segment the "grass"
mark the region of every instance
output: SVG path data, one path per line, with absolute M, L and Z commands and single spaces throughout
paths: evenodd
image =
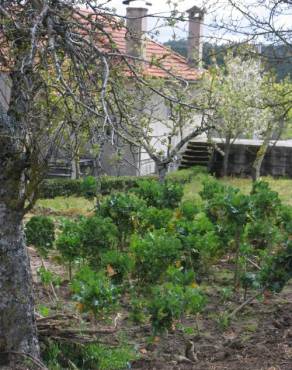
M 270 185 L 273 190 L 279 193 L 279 195 L 284 204 L 292 205 L 292 179 L 288 179 L 284 178 L 275 179 L 270 177 L 263 177 L 262 180 L 267 181 Z M 206 175 L 202 175 L 196 177 L 193 181 L 185 186 L 184 200 L 189 200 L 200 201 L 199 192 L 202 188 L 202 182 Z M 219 180 L 231 186 L 239 188 L 242 192 L 246 194 L 250 192 L 252 185 L 251 179 L 243 178 L 229 177 Z
M 197 175 L 191 182 L 185 185 L 184 192 L 183 201 L 193 200 L 197 203 L 198 202 L 202 202 L 199 193 L 202 190 L 203 186 L 202 184 L 203 180 L 209 175 Z
M 68 197 L 57 197 L 53 199 L 41 199 L 37 201 L 37 206 L 48 208 L 56 212 L 64 212 L 69 214 L 71 213 L 75 213 L 83 214 L 90 211 L 94 208 L 94 201 L 90 201 L 82 197 L 78 197 L 70 196 Z
M 270 177 L 263 177 L 262 180 L 267 181 L 270 185 L 273 190 L 279 193 L 279 195 L 284 204 L 292 205 L 292 179 L 281 178 L 277 179 Z M 234 178 L 230 177 L 230 178 L 220 180 L 232 186 L 237 187 L 244 193 L 248 193 L 251 190 L 252 182 L 250 179 L 246 179 Z
M 90 201 L 82 197 L 77 197 L 72 196 L 68 197 L 57 197 L 53 199 L 42 199 L 38 200 L 37 205 L 38 206 L 51 209 L 52 211 L 65 213 L 68 214 L 85 214 L 93 210 L 94 206 L 94 201 Z M 279 179 L 275 179 L 270 177 L 264 177 L 263 180 L 269 182 L 272 189 L 278 192 L 283 203 L 287 204 L 292 206 L 292 179 L 287 179 L 283 178 Z M 196 202 L 202 202 L 199 193 L 202 189 L 202 181 L 209 175 L 201 175 L 198 175 L 189 183 L 185 185 L 184 195 L 183 200 L 193 200 Z M 220 180 L 227 184 L 239 188 L 242 192 L 247 194 L 251 189 L 252 183 L 250 179 L 228 177 Z

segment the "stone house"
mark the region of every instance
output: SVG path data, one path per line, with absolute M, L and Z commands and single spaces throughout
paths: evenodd
M 126 27 L 121 29 L 112 30 L 112 36 L 117 46 L 118 50 L 126 55 L 132 56 L 143 60 L 143 73 L 157 79 L 169 79 L 170 73 L 194 85 L 194 92 L 196 89 L 196 84 L 202 72 L 201 64 L 202 56 L 202 27 L 204 18 L 204 14 L 200 9 L 195 6 L 188 11 L 189 16 L 188 25 L 189 30 L 188 41 L 188 58 L 185 58 L 171 50 L 165 46 L 147 37 L 148 31 L 148 10 L 143 1 L 132 1 L 133 5 L 127 7 L 126 22 Z M 115 163 L 115 150 L 108 142 L 103 149 L 102 158 L 101 162 L 105 173 L 111 175 L 146 175 L 155 172 L 155 164 L 146 151 L 141 148 L 134 150 L 126 146 L 124 151 L 122 160 Z M 169 129 L 167 125 L 169 113 L 168 109 L 163 100 L 157 95 L 153 93 L 153 100 L 155 100 L 155 117 L 152 123 L 152 137 L 165 137 Z M 188 134 L 189 130 L 185 128 L 183 133 L 182 131 L 179 136 L 172 138 L 172 145 L 175 145 L 180 139 Z M 152 144 L 163 151 L 167 149 L 158 140 Z M 161 60 L 161 67 L 151 63 L 152 59 Z M 198 114 L 193 121 L 200 123 L 200 117 Z
M 144 1 L 125 1 L 124 3 L 132 4 L 127 7 L 126 22 L 126 26 L 110 29 L 111 35 L 120 53 L 143 60 L 143 73 L 156 79 L 168 79 L 171 73 L 176 76 L 195 85 L 202 71 L 200 62 L 202 57 L 202 27 L 204 15 L 196 6 L 188 10 L 189 18 L 188 58 L 185 58 L 171 50 L 165 46 L 147 37 L 148 31 L 148 3 Z M 121 160 L 116 160 L 116 152 L 109 139 L 109 142 L 105 143 L 102 149 L 101 157 L 102 173 L 110 175 L 144 175 L 156 172 L 155 164 L 146 151 L 141 148 L 132 148 L 126 144 L 124 146 Z M 158 137 L 166 135 L 168 128 L 163 122 L 167 122 L 169 114 L 168 108 L 164 103 L 162 98 L 160 102 L 159 96 L 155 96 L 156 113 L 156 117 L 151 124 L 153 131 L 153 136 Z M 51 176 L 71 177 L 73 171 L 71 163 L 65 163 L 66 159 L 63 154 L 59 152 L 55 159 L 55 163 L 51 167 Z M 8 74 L 0 73 L 0 104 L 6 111 L 10 97 L 10 86 Z M 85 158 L 81 158 L 81 172 L 86 172 L 86 166 L 90 172 L 90 156 L 86 156 Z M 188 134 L 188 130 L 180 133 L 180 137 L 174 138 L 172 144 Z M 153 59 L 161 60 L 162 68 L 151 62 Z M 158 142 L 153 145 L 162 145 Z M 198 115 L 198 123 L 201 117 Z M 166 150 L 161 146 L 160 150 Z M 62 162 L 61 166 L 58 164 Z

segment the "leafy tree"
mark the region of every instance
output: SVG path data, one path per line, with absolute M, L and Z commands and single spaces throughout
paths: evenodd
M 261 166 L 270 143 L 274 139 L 275 141 L 279 139 L 287 129 L 291 126 L 292 120 L 292 110 L 291 101 L 292 97 L 291 90 L 292 85 L 290 80 L 286 79 L 280 83 L 277 83 L 273 77 L 269 75 L 269 79 L 268 83 L 264 83 L 262 87 L 263 88 L 262 93 L 263 97 L 259 107 L 261 111 L 263 119 L 263 123 L 259 131 L 259 137 L 263 140 L 257 152 L 252 168 L 252 172 L 253 180 L 256 181 L 260 176 Z
M 209 118 L 214 124 L 216 132 L 223 140 L 224 146 L 223 175 L 226 176 L 228 172 L 228 165 L 231 146 L 240 136 L 250 137 L 256 133 L 265 123 L 266 116 L 260 108 L 262 101 L 262 87 L 264 83 L 261 67 L 259 61 L 249 58 L 245 60 L 238 56 L 233 58 L 232 54 L 225 58 L 224 67 L 218 68 L 214 68 L 209 76 L 206 76 L 206 89 L 212 91 L 211 106 L 213 109 L 213 114 Z

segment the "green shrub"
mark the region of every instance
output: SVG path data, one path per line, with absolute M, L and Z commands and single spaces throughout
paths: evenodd
M 53 244 L 55 239 L 55 226 L 53 221 L 51 218 L 44 216 L 34 216 L 25 224 L 25 232 L 26 240 L 28 244 L 32 244 L 35 246 L 42 257 L 47 257 L 49 251 L 53 248 Z
M 81 186 L 82 180 L 80 179 L 76 180 L 68 179 L 48 179 L 50 180 L 45 180 L 41 183 L 39 191 L 39 194 L 40 198 L 46 198 L 50 199 L 54 198 L 58 196 L 70 196 L 72 195 L 79 196 L 82 194 L 81 190 Z
M 277 193 L 271 190 L 268 183 L 260 181 L 254 183 L 250 195 L 243 195 L 236 189 L 220 184 L 214 180 L 210 180 L 204 183 L 204 188 L 201 194 L 206 201 L 206 211 L 208 216 L 215 226 L 222 243 L 230 247 L 235 253 L 235 265 L 234 280 L 235 288 L 242 284 L 246 290 L 248 286 L 246 276 L 252 276 L 253 272 L 248 260 L 257 257 L 260 266 L 267 258 L 277 252 L 278 246 L 282 244 L 287 237 L 289 230 L 289 222 L 290 218 L 289 211 L 283 209 L 281 202 Z
M 108 272 L 115 283 L 121 283 L 132 271 L 134 267 L 134 261 L 129 254 L 115 250 L 111 250 L 101 254 L 101 266 L 104 268 L 110 268 L 113 272 Z
M 126 192 L 137 187 L 138 186 L 138 182 L 142 179 L 152 180 L 156 180 L 157 182 L 157 176 L 153 175 L 154 176 L 145 176 L 141 177 L 133 176 L 118 176 L 120 177 L 112 176 L 102 176 L 100 179 L 101 192 L 103 195 L 107 195 L 112 193 L 113 192 L 120 192 L 124 191 Z
M 111 176 L 102 176 L 100 179 L 101 193 L 105 195 L 111 193 L 115 191 L 127 191 L 131 189 L 137 188 L 140 181 L 146 180 L 151 182 L 152 181 L 158 181 L 157 175 L 150 175 L 144 176 L 139 177 L 135 176 L 121 176 L 117 177 Z M 171 172 L 166 175 L 166 180 L 171 183 L 184 184 L 191 181 L 194 176 L 198 173 L 201 173 L 205 171 L 205 169 L 197 169 L 194 168 L 190 169 L 182 170 Z
M 97 266 L 100 261 L 100 254 L 105 251 L 111 249 L 117 245 L 118 241 L 118 231 L 116 226 L 115 226 L 110 218 L 104 218 L 100 216 L 92 216 L 94 217 L 84 218 L 80 221 L 80 236 L 82 248 L 82 253 L 83 257 L 87 258 L 92 266 Z
M 181 220 L 177 221 L 175 225 L 175 229 L 178 237 L 181 241 L 183 246 L 186 268 L 192 268 L 194 271 L 205 272 L 212 263 L 216 262 L 222 253 L 222 249 L 220 241 L 216 233 L 216 229 L 212 223 L 204 213 L 198 213 L 193 221 Z
M 183 185 L 166 181 L 166 182 L 162 184 L 154 180 L 150 181 L 144 180 L 143 181 L 139 181 L 138 186 L 134 191 L 139 197 L 145 200 L 148 206 L 156 207 L 161 208 L 175 208 L 179 203 L 183 195 Z
M 183 187 L 182 185 L 169 182 L 166 182 L 163 186 L 163 207 L 168 208 L 176 208 L 181 200 L 183 196 Z
M 254 248 L 253 253 L 260 249 L 263 250 L 271 247 L 275 245 L 280 242 L 283 235 L 282 231 L 274 224 L 273 224 L 272 220 L 265 220 L 259 219 L 261 220 L 253 220 L 246 225 L 245 230 L 245 240 Z
M 126 346 L 114 348 L 107 347 L 101 344 L 92 344 L 86 347 L 86 355 L 85 357 L 86 361 L 82 364 L 83 368 L 91 369 L 106 370 L 122 370 L 131 368 L 130 362 L 134 360 L 138 357 L 134 350 L 130 346 Z
M 50 316 L 51 310 L 50 308 L 43 304 L 40 304 L 36 306 L 36 309 L 40 316 L 42 317 L 46 317 Z
M 240 277 L 241 285 L 246 291 L 249 288 L 258 289 L 260 286 L 257 278 L 257 274 L 256 273 L 247 271 L 248 272 L 243 272 Z
M 205 298 L 199 290 L 195 288 L 189 287 L 184 288 L 184 287 L 170 283 L 166 283 L 153 289 L 153 296 L 148 305 L 148 310 L 151 316 L 150 318 L 153 329 L 155 333 L 172 329 L 175 321 L 181 319 L 183 315 L 187 313 L 194 314 L 201 312 L 205 304 Z
M 140 177 L 134 176 L 121 176 L 117 177 L 113 176 L 103 176 L 97 179 L 90 177 L 90 180 L 85 181 L 81 179 L 74 180 L 70 179 L 54 179 L 44 180 L 40 186 L 39 193 L 40 198 L 54 198 L 58 196 L 86 196 L 86 194 L 90 197 L 95 196 L 97 189 L 103 195 L 107 195 L 117 191 L 127 191 L 136 188 L 141 179 L 158 181 L 158 177 L 154 175 Z M 169 173 L 166 177 L 167 181 L 176 184 L 184 184 L 191 181 L 191 180 L 198 172 L 201 173 L 201 170 L 193 169 L 182 170 Z
M 263 181 L 258 181 L 253 184 L 253 186 L 250 197 L 251 208 L 253 215 L 254 219 L 260 220 L 259 219 L 263 220 L 271 217 L 275 218 L 277 216 L 280 209 L 281 202 L 277 192 L 271 190 L 269 184 Z
M 235 252 L 234 286 L 237 289 L 239 285 L 241 259 L 241 245 L 243 238 L 245 227 L 250 218 L 251 207 L 250 196 L 241 194 L 238 189 L 227 186 L 222 186 L 213 181 L 205 183 L 203 191 L 203 196 L 207 197 L 206 210 L 207 215 L 216 227 L 217 233 L 221 240 L 222 245 L 229 246 L 230 250 Z
M 51 284 L 53 284 L 55 286 L 60 286 L 61 282 L 61 277 L 58 275 L 42 266 L 37 270 L 37 274 L 39 277 L 41 282 L 44 286 L 48 286 Z
M 135 271 L 138 277 L 141 281 L 154 282 L 160 279 L 167 269 L 169 265 L 173 264 L 175 261 L 180 260 L 181 254 L 181 241 L 174 236 L 166 232 L 163 230 L 156 230 L 153 232 L 148 232 L 143 238 L 137 235 L 134 235 L 131 240 L 130 249 L 134 255 L 135 261 Z
M 195 275 L 194 271 L 190 270 L 186 270 L 181 267 L 179 268 L 172 266 L 171 266 L 167 269 L 166 274 L 166 276 L 167 280 L 175 285 L 187 286 L 196 285 L 195 279 Z
M 137 212 L 141 212 L 146 206 L 145 202 L 139 198 L 135 195 L 130 193 L 114 193 L 103 200 L 98 204 L 96 214 L 105 217 L 110 217 L 114 223 L 118 228 L 121 235 L 129 235 L 136 229 L 137 225 L 137 218 L 136 216 Z
M 113 285 L 108 277 L 102 272 L 96 272 L 86 266 L 79 270 L 74 277 L 70 285 L 71 292 L 73 293 L 72 299 L 77 302 L 78 302 L 80 311 L 88 312 L 92 312 L 96 317 L 101 314 L 110 312 L 117 307 L 118 292 L 117 288 Z
M 279 214 L 279 221 L 278 221 L 280 228 L 289 234 L 287 235 L 292 235 L 292 207 L 287 205 L 283 205 L 280 207 Z
M 261 286 L 274 292 L 281 292 L 285 285 L 292 277 L 292 240 L 287 240 L 282 246 L 278 252 L 273 255 L 267 256 L 265 263 L 264 262 L 258 277 Z
M 145 322 L 146 321 L 147 311 L 147 302 L 145 299 L 141 298 L 136 295 L 132 295 L 131 297 L 130 304 L 130 319 L 135 323 L 140 324 Z
M 231 321 L 231 320 L 230 316 L 228 312 L 219 312 L 215 317 L 218 327 L 218 329 L 224 332 L 225 331 L 229 328 Z
M 81 249 L 82 245 L 81 238 L 81 228 L 79 222 L 68 220 L 70 219 L 65 219 L 62 223 L 61 228 L 61 232 L 58 237 L 56 241 L 56 246 L 62 257 L 64 261 L 69 264 L 69 275 L 70 281 L 72 274 L 72 263 L 82 255 L 82 251 Z
M 106 345 L 96 343 L 84 344 L 65 342 L 59 342 L 50 340 L 46 340 L 42 347 L 42 357 L 50 370 L 74 369 L 106 370 L 123 370 L 129 368 L 131 362 L 138 358 L 138 356 L 134 349 L 125 345 L 113 348 L 105 346 Z
M 224 184 L 213 178 L 209 178 L 204 181 L 203 182 L 203 188 L 201 192 L 200 193 L 201 198 L 204 200 L 210 200 L 215 197 L 219 195 L 217 194 L 224 194 L 226 187 Z
M 153 181 L 145 180 L 140 180 L 138 183 L 138 187 L 134 189 L 135 194 L 140 198 L 145 200 L 147 206 L 157 207 L 161 207 L 163 202 L 162 186 L 158 181 L 152 180 Z
M 278 248 L 285 240 L 289 234 L 289 212 L 287 208 L 282 206 L 278 194 L 270 189 L 269 184 L 258 180 L 258 182 L 254 183 L 250 196 L 250 204 L 249 219 L 244 232 L 244 239 L 245 243 L 252 247 L 251 249 L 245 246 L 241 247 L 243 251 L 247 250 L 246 257 L 253 258 L 256 254 L 260 265 L 265 261 L 267 256 L 272 255 L 277 252 Z M 252 274 L 252 271 L 247 271 L 248 276 Z
M 196 215 L 200 212 L 202 211 L 202 206 L 197 204 L 193 201 L 185 201 L 180 205 L 179 210 L 182 216 L 183 217 L 188 220 L 193 220 Z
M 81 192 L 81 193 L 85 198 L 89 199 L 94 198 L 97 194 L 97 188 L 98 190 L 97 184 L 97 180 L 96 178 L 92 176 L 87 176 L 89 177 L 86 177 L 82 180 L 80 188 Z
M 158 229 L 166 228 L 172 218 L 173 214 L 171 210 L 167 209 L 160 209 L 153 207 L 148 207 L 137 213 L 139 231 L 144 231 Z
M 208 201 L 206 206 L 206 210 L 209 217 L 213 222 L 222 227 L 227 226 L 226 230 L 227 229 L 232 232 L 236 232 L 238 227 L 243 228 L 247 221 L 248 215 L 250 208 L 250 202 L 249 196 L 240 193 L 238 189 L 235 189 L 231 187 L 226 187 L 224 192 L 219 192 L 216 196 L 216 194 L 210 199 Z
M 220 296 L 220 300 L 223 304 L 224 303 L 231 299 L 231 298 L 233 294 L 233 289 L 229 287 L 225 287 L 221 288 L 219 292 Z

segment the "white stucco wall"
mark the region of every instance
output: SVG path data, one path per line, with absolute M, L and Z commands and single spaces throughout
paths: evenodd
M 167 139 L 168 134 L 172 131 L 173 123 L 169 119 L 169 112 L 168 108 L 165 104 L 163 98 L 153 94 L 152 98 L 149 103 L 149 107 L 145 109 L 146 114 L 151 114 L 153 117 L 153 121 L 151 125 L 152 131 L 151 135 L 152 137 L 151 143 L 157 151 L 167 152 L 167 142 L 162 142 Z M 182 130 L 182 134 L 179 134 L 172 137 L 171 145 L 174 146 L 178 144 L 182 138 L 183 138 L 193 131 L 194 128 L 200 126 L 201 122 L 201 115 L 194 111 L 191 123 L 184 126 Z M 149 154 L 143 149 L 141 148 L 140 175 L 147 175 L 155 172 L 155 165 L 154 161 L 150 158 Z M 175 164 L 172 166 L 170 166 L 170 170 L 176 168 Z

